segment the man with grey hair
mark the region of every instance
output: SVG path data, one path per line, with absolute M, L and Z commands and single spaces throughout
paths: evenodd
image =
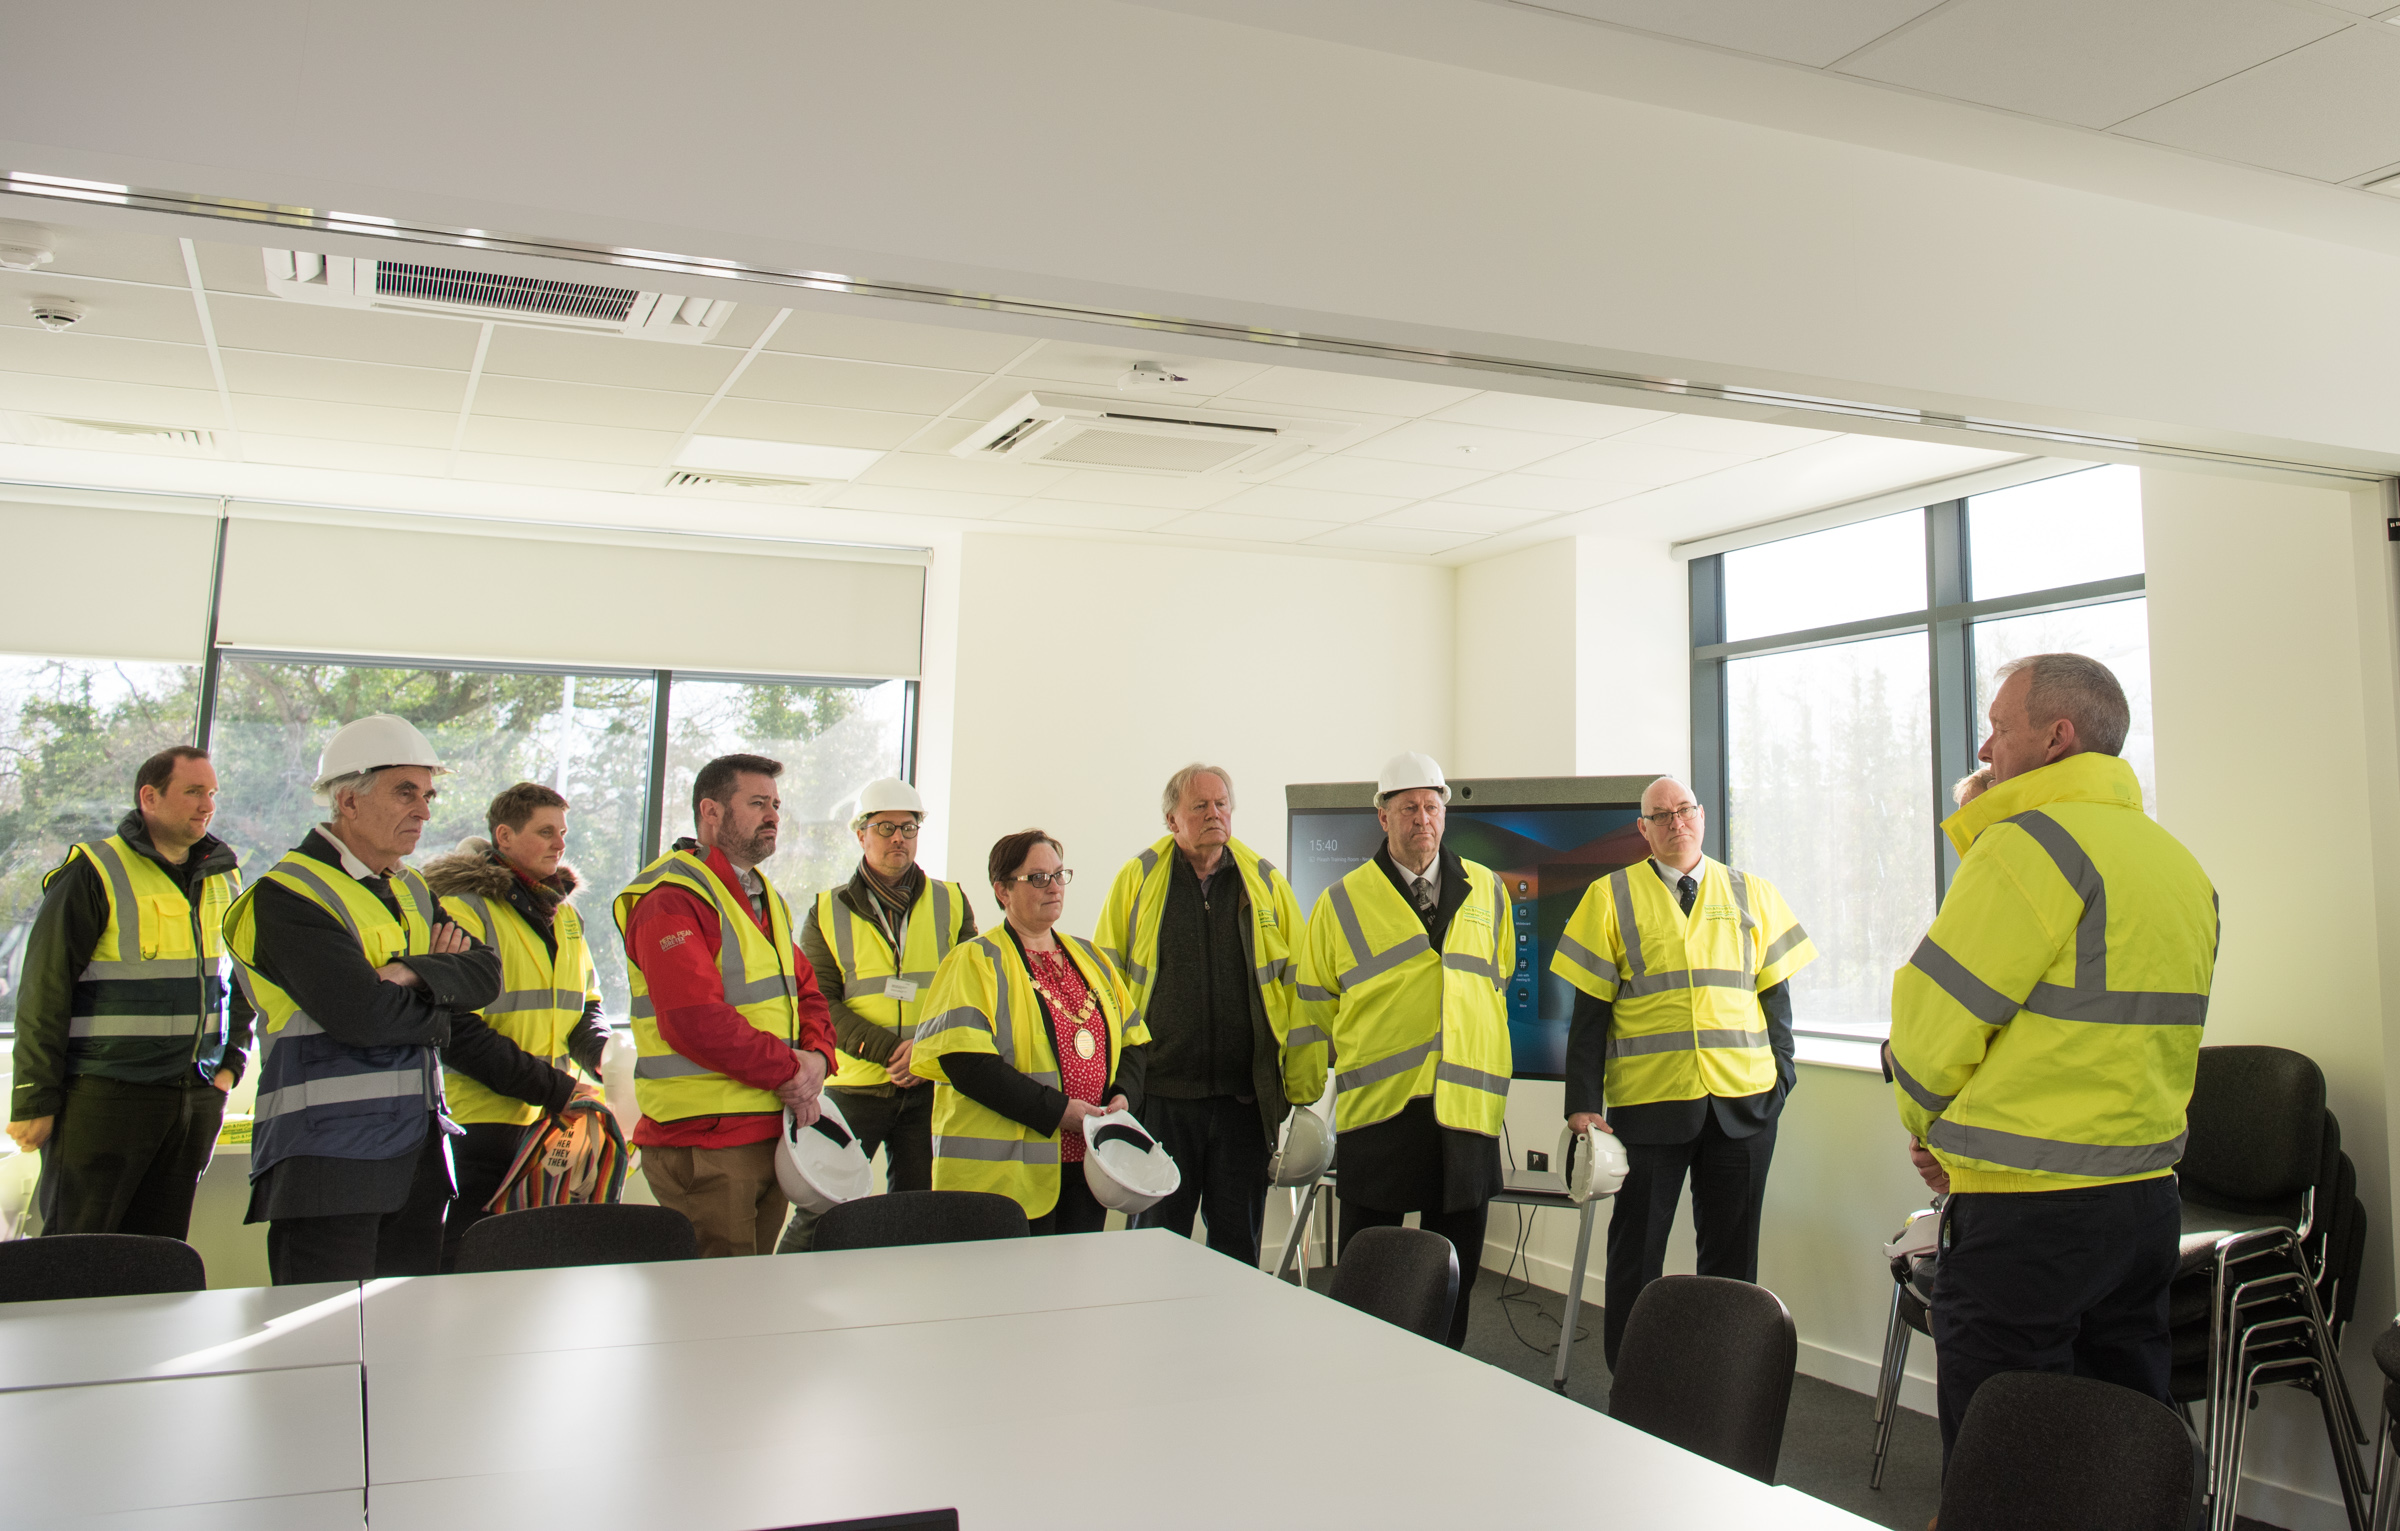
M 1287 1048 L 1292 1032 L 1302 920 L 1295 894 L 1282 873 L 1233 836 L 1234 787 L 1228 770 L 1194 763 L 1171 774 L 1161 798 L 1167 834 L 1120 869 L 1095 927 L 1095 942 L 1118 964 L 1152 1037 L 1145 1089 L 1145 1123 L 1176 1160 L 1183 1179 L 1177 1192 L 1146 1215 L 1150 1223 L 1190 1237 L 1196 1215 L 1205 1217 L 1209 1247 L 1253 1266 L 1258 1263 L 1271 1157 L 1277 1130 L 1293 1105 L 1307 1105 L 1317 1093 L 1296 1073 L 1287 1089 Z

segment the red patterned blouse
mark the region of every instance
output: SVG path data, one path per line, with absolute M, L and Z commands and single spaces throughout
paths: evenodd
M 1104 1104 L 1108 1065 L 1107 1020 L 1083 975 L 1062 947 L 1053 951 L 1027 951 L 1031 979 L 1050 1013 L 1063 1090 L 1069 1097 L 1097 1107 Z M 1078 1163 L 1084 1158 L 1086 1145 L 1081 1133 L 1061 1135 L 1061 1162 Z

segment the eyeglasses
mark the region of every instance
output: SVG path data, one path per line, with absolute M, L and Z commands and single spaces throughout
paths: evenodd
M 919 833 L 919 824 L 912 822 L 874 821 L 866 827 L 880 837 L 887 840 L 896 837 L 915 839 Z
M 1071 883 L 1074 875 L 1072 869 L 1062 869 L 1053 873 L 1037 873 L 1023 874 L 1003 881 L 1024 883 L 1045 890 L 1054 885 L 1063 889 Z
M 1688 804 L 1681 807 L 1639 816 L 1646 822 L 1661 830 L 1665 830 L 1676 822 L 1697 822 L 1703 809 L 1697 804 Z

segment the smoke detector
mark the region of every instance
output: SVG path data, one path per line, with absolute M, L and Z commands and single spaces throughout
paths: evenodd
M 29 272 L 51 261 L 53 256 L 49 231 L 39 226 L 10 220 L 0 220 L 0 269 Z
M 1165 387 L 1188 381 L 1188 377 L 1174 373 L 1153 360 L 1141 360 L 1116 380 L 1115 386 L 1122 391 Z
M 35 300 L 28 308 L 36 324 L 51 332 L 61 332 L 73 327 L 85 317 L 85 311 L 79 304 L 64 300 Z

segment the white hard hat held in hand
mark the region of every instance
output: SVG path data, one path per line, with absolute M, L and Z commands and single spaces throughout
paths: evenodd
M 334 780 L 388 767 L 402 766 L 426 768 L 439 775 L 448 773 L 428 740 L 412 723 L 390 714 L 374 714 L 345 724 L 335 731 L 323 750 L 312 789 L 319 806 L 332 806 L 325 789 Z
M 1087 1145 L 1084 1161 L 1085 1180 L 1096 1200 L 1109 1209 L 1131 1215 L 1143 1212 L 1179 1189 L 1181 1172 L 1173 1159 L 1128 1111 L 1086 1114 L 1080 1127 Z
M 819 1094 L 820 1116 L 812 1125 L 802 1128 L 788 1111 L 775 1160 L 778 1185 L 789 1200 L 807 1212 L 821 1214 L 838 1205 L 865 1197 L 872 1189 L 872 1171 L 868 1159 L 829 1092 Z
M 1393 757 L 1385 763 L 1379 776 L 1376 795 L 1378 804 L 1392 793 L 1421 788 L 1429 788 L 1437 791 L 1446 804 L 1451 795 L 1440 765 L 1429 756 L 1414 752 L 1406 752 Z
M 1596 1125 L 1579 1134 L 1571 1126 L 1563 1129 L 1556 1153 L 1566 1178 L 1570 1200 L 1579 1204 L 1617 1194 L 1629 1172 L 1629 1160 L 1623 1145 L 1615 1135 Z
M 1318 1179 L 1332 1165 L 1335 1141 L 1323 1118 L 1309 1107 L 1299 1107 L 1291 1113 L 1282 1143 L 1270 1162 L 1270 1183 L 1279 1187 L 1307 1186 Z

